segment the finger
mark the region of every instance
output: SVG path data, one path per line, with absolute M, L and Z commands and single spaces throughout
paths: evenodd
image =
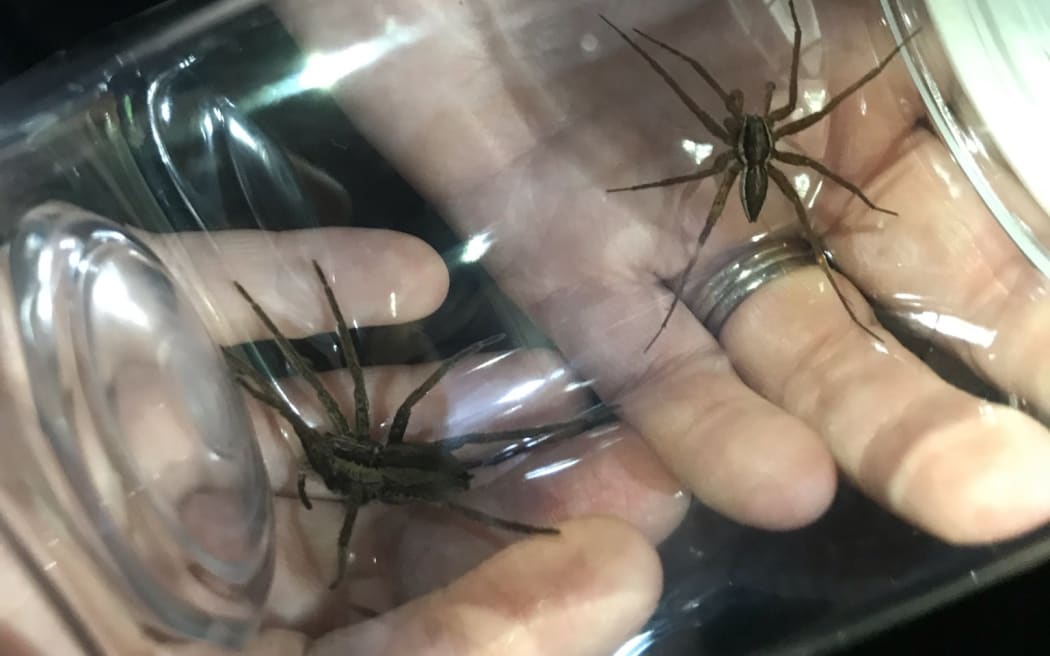
M 856 282 L 885 305 L 915 319 L 917 327 L 954 351 L 970 367 L 1005 391 L 1019 394 L 1044 410 L 1050 410 L 1050 382 L 1041 374 L 1050 357 L 1043 336 L 1050 321 L 1050 288 L 1045 277 L 1032 266 L 991 215 L 942 145 L 930 135 L 918 132 L 910 141 L 911 148 L 876 181 L 876 190 L 883 202 L 909 207 L 901 216 L 879 222 L 879 229 L 850 231 L 832 240 L 832 249 Z M 871 215 L 859 212 L 849 215 L 844 222 L 854 227 L 870 222 Z
M 320 228 L 307 230 L 280 232 L 238 230 L 207 234 L 149 235 L 148 241 L 178 280 L 189 288 L 203 320 L 215 337 L 226 344 L 270 337 L 233 285 L 234 280 L 242 284 L 288 337 L 300 337 L 334 329 L 334 321 L 312 267 L 315 259 L 329 276 L 347 320 L 355 325 L 378 325 L 407 322 L 428 315 L 442 303 L 448 287 L 448 274 L 441 257 L 418 238 L 392 231 L 351 228 Z
M 548 80 L 538 89 L 529 70 L 513 67 L 519 87 L 509 94 L 504 70 L 488 66 L 465 70 L 460 62 L 478 60 L 473 44 L 485 51 L 475 25 L 461 23 L 435 8 L 414 26 L 425 28 L 416 39 L 398 45 L 396 55 L 344 80 L 338 96 L 418 184 L 443 203 L 462 228 L 494 233 L 496 245 L 484 261 L 518 301 L 542 323 L 577 369 L 594 378 L 603 398 L 618 403 L 626 393 L 625 418 L 644 433 L 655 451 L 708 503 L 741 521 L 771 528 L 793 527 L 811 521 L 827 507 L 834 493 L 835 467 L 820 439 L 803 424 L 751 392 L 735 377 L 716 344 L 695 321 L 679 311 L 661 342 L 675 344 L 647 360 L 640 353 L 656 325 L 647 320 L 668 306 L 667 292 L 660 296 L 652 270 L 669 277 L 682 268 L 673 264 L 684 252 L 679 244 L 669 257 L 637 216 L 605 202 L 593 169 L 614 168 L 641 158 L 625 158 L 608 135 L 623 133 L 623 116 L 612 116 L 598 100 L 623 94 L 624 62 L 603 56 L 587 65 L 556 67 L 555 84 L 574 111 L 550 121 L 543 101 L 521 108 L 522 99 L 547 97 Z M 334 27 L 347 12 L 322 1 L 305 12 L 288 12 L 294 30 L 314 46 L 331 49 L 351 37 Z M 418 91 L 422 86 L 402 84 L 428 72 L 444 81 L 464 72 L 466 94 L 428 97 L 416 103 L 393 103 L 395 108 L 417 108 L 396 122 L 389 108 L 378 112 L 373 99 Z M 651 111 L 653 106 L 633 91 L 631 107 Z M 377 28 L 367 20 L 354 22 L 372 38 Z M 437 141 L 424 147 L 404 135 L 421 135 Z M 594 16 L 575 16 L 585 33 Z M 524 114 L 529 120 L 508 125 L 507 118 Z M 680 138 L 669 151 L 684 157 Z M 723 225 L 736 230 L 745 224 L 726 220 Z M 428 130 L 431 121 L 442 123 L 442 131 Z M 478 146 L 469 152 L 461 150 L 464 142 Z M 599 43 L 618 43 L 614 34 Z M 561 248 L 560 257 L 552 257 L 551 247 Z M 711 248 L 722 238 L 718 227 Z M 667 134 L 656 145 L 669 144 Z M 521 266 L 543 261 L 543 267 Z M 637 77 L 650 73 L 639 67 Z
M 310 656 L 345 654 L 349 650 L 375 654 L 438 654 L 519 656 L 557 654 L 610 654 L 640 628 L 653 610 L 660 593 L 660 563 L 651 546 L 636 532 L 624 524 L 607 519 L 587 519 L 565 523 L 560 536 L 532 538 L 508 547 L 442 591 L 413 602 L 375 620 L 330 633 L 312 644 Z
M 9 526 L 5 526 L 4 534 L 0 538 L 0 583 L 11 592 L 0 599 L 0 618 L 4 619 L 0 633 L 0 653 L 10 654 L 65 653 L 83 653 L 81 647 L 94 644 L 81 619 L 62 614 L 69 609 L 64 604 L 56 605 L 54 585 L 60 590 L 65 586 L 80 584 L 82 590 L 87 587 L 76 563 L 67 558 L 55 560 L 50 557 L 53 552 L 62 553 L 61 549 L 54 549 L 54 544 L 34 543 L 17 544 Z M 120 608 L 110 602 L 106 594 L 96 596 L 97 603 L 96 610 L 107 610 L 102 604 L 108 604 L 112 612 L 119 612 Z M 49 565 L 46 572 L 31 560 L 35 557 L 45 557 Z M 4 519 L 21 520 L 10 507 L 4 507 Z
M 537 318 L 546 325 L 565 352 L 573 354 L 573 364 L 578 370 L 597 373 L 596 384 L 603 397 L 623 406 L 623 417 L 646 437 L 656 453 L 706 504 L 745 523 L 776 529 L 802 526 L 819 516 L 829 504 L 835 490 L 835 467 L 824 445 L 809 427 L 751 391 L 736 375 L 721 348 L 690 314 L 684 311 L 675 314 L 648 356 L 641 351 L 659 322 L 659 314 L 647 309 L 659 307 L 651 298 L 658 292 L 640 287 L 611 289 L 598 282 L 591 286 L 579 284 L 550 295 L 544 302 L 536 304 Z
M 723 342 L 741 376 L 768 398 L 806 421 L 823 435 L 842 469 L 864 489 L 900 515 L 944 539 L 964 543 L 992 541 L 1016 536 L 1050 519 L 1050 437 L 1039 423 L 1017 411 L 976 399 L 942 381 L 895 341 L 877 346 L 852 323 L 818 269 L 807 267 L 759 289 L 730 317 L 723 331 Z M 854 308 L 863 303 L 852 287 L 848 287 Z
M 635 527 L 654 545 L 659 544 L 680 524 L 689 506 L 689 496 L 682 493 L 682 485 L 671 475 L 637 432 L 627 427 L 592 430 L 556 446 L 535 451 L 490 483 L 479 482 L 458 499 L 462 504 L 497 517 L 504 517 L 538 526 L 549 526 L 577 517 L 599 514 L 620 518 Z M 495 547 L 519 536 L 482 528 L 475 522 L 448 512 L 412 511 L 410 523 L 397 525 L 400 581 L 398 597 L 410 598 L 439 588 L 474 563 L 490 555 Z M 427 563 L 422 572 L 415 567 L 415 563 Z

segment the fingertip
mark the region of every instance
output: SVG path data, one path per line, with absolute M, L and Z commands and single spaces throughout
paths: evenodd
M 923 436 L 922 443 L 904 458 L 887 488 L 890 506 L 938 537 L 955 544 L 980 544 L 1013 538 L 1042 525 L 1050 519 L 1050 445 L 1040 424 L 1030 417 L 1010 408 L 983 403 L 979 416 L 950 424 L 933 433 Z
M 658 388 L 645 390 L 625 400 L 625 418 L 642 433 L 663 461 L 707 506 L 742 523 L 768 530 L 787 530 L 808 524 L 823 514 L 833 500 L 836 484 L 836 465 L 825 443 L 810 427 L 746 387 L 734 373 L 705 369 L 694 358 L 686 368 L 664 379 Z
M 396 276 L 396 281 L 391 290 L 391 317 L 401 321 L 414 320 L 431 314 L 442 304 L 448 292 L 450 281 L 449 272 L 441 255 L 423 240 L 405 233 L 396 233 L 390 238 L 398 243 L 390 251 L 397 256 L 389 263 L 384 265 L 391 268 L 391 273 Z
M 804 424 L 792 417 L 778 413 L 764 422 L 756 422 L 754 433 L 747 438 L 750 463 L 740 463 L 735 469 L 737 479 L 731 488 L 733 493 L 726 503 L 725 512 L 746 524 L 767 530 L 781 531 L 796 529 L 812 523 L 824 514 L 834 499 L 837 483 L 837 469 L 833 458 L 823 442 Z
M 639 608 L 648 616 L 655 608 L 662 591 L 662 567 L 658 554 L 644 534 L 628 522 L 613 516 L 593 516 L 568 520 L 557 525 L 561 534 L 577 552 L 582 557 L 593 559 L 592 567 L 608 577 L 608 581 L 614 589 L 621 583 L 626 583 Z

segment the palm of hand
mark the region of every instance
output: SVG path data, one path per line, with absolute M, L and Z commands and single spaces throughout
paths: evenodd
M 763 60 L 735 34 L 716 32 L 730 19 L 711 6 L 684 10 L 686 3 L 666 2 L 633 17 L 599 2 L 581 4 L 481 3 L 435 7 L 407 1 L 386 6 L 403 31 L 384 32 L 387 16 L 363 16 L 339 3 L 318 1 L 305 8 L 288 5 L 284 16 L 307 48 L 328 49 L 357 40 L 392 44 L 392 53 L 344 79 L 335 92 L 350 114 L 466 235 L 488 232 L 495 243 L 484 261 L 509 292 L 545 327 L 575 368 L 594 379 L 603 398 L 623 406 L 625 419 L 645 437 L 655 456 L 706 503 L 742 521 L 772 528 L 798 527 L 822 513 L 833 493 L 837 467 L 902 516 L 950 540 L 977 541 L 1009 537 L 1040 523 L 1050 514 L 1050 494 L 1041 480 L 1050 456 L 1044 429 L 1018 412 L 990 406 L 945 384 L 894 342 L 881 350 L 853 326 L 816 271 L 799 272 L 757 293 L 727 324 L 720 345 L 691 317 L 679 312 L 651 353 L 641 353 L 671 295 L 662 283 L 683 270 L 714 185 L 608 197 L 606 187 L 689 172 L 696 165 L 678 145 L 708 140 L 657 78 L 596 21 L 600 12 L 648 30 L 702 58 L 728 87 L 735 76 L 751 77 Z M 1047 408 L 1050 396 L 1033 374 L 1026 347 L 1045 305 L 1042 281 L 997 230 L 935 139 L 913 128 L 922 111 L 899 67 L 893 67 L 829 119 L 823 161 L 864 188 L 878 204 L 900 210 L 901 219 L 879 220 L 838 189 L 818 195 L 815 213 L 839 262 L 868 294 L 885 301 L 910 295 L 938 311 L 990 329 L 999 339 L 981 345 L 947 342 L 979 372 Z M 827 3 L 820 7 L 821 25 L 835 26 L 824 41 L 828 52 L 844 53 L 828 69 L 832 93 L 854 80 L 893 44 L 884 38 L 869 48 L 847 43 L 866 32 L 864 17 Z M 700 270 L 752 234 L 734 201 L 701 254 Z M 792 223 L 786 200 L 776 199 L 764 211 L 765 228 Z M 708 109 L 719 106 L 702 88 L 694 96 Z M 822 139 L 811 132 L 799 136 L 800 147 Z M 784 66 L 790 48 L 780 38 Z

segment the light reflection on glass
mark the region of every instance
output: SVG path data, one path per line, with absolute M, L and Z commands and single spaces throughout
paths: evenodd
M 526 399 L 536 391 L 543 386 L 546 380 L 541 378 L 527 381 L 516 385 L 512 388 L 496 402 L 500 404 L 509 403 L 516 403 Z
M 806 198 L 811 186 L 811 181 L 809 175 L 806 173 L 799 173 L 793 177 L 793 185 L 801 198 Z
M 973 154 L 988 157 L 988 153 L 980 139 L 974 134 L 972 130 L 960 130 L 960 136 L 962 141 L 967 150 Z
M 564 470 L 570 468 L 580 462 L 580 458 L 572 458 L 554 462 L 527 472 L 524 476 L 525 480 L 530 480 L 540 478 L 554 474 Z
M 210 113 L 204 113 L 201 123 L 201 131 L 205 136 L 206 140 L 210 141 L 211 137 L 214 133 L 214 125 L 212 117 Z
M 328 89 L 346 76 L 382 58 L 398 47 L 419 40 L 423 31 L 417 28 L 402 28 L 397 26 L 395 21 L 391 20 L 386 27 L 386 33 L 369 41 L 361 42 L 342 50 L 329 53 L 314 53 L 307 57 L 301 70 L 270 84 L 262 86 L 254 93 L 244 99 L 239 105 L 247 112 L 271 105 L 311 89 Z
M 53 319 L 52 293 L 37 294 L 33 309 L 39 322 L 45 326 L 51 326 Z M 38 259 L 36 277 L 38 280 L 51 282 L 51 270 L 53 266 L 53 251 L 50 249 L 43 249 Z M 53 290 L 46 290 L 50 292 Z
M 390 314 L 391 318 L 397 318 L 398 314 L 397 297 L 395 292 L 391 292 L 389 296 L 389 304 Z
M 565 392 L 571 392 L 576 391 L 582 389 L 587 389 L 591 387 L 596 382 L 592 379 L 582 381 L 574 382 L 567 384 L 564 389 Z
M 696 164 L 701 164 L 711 155 L 714 149 L 713 145 L 709 143 L 700 143 L 692 141 L 688 139 L 683 139 L 682 144 L 683 150 L 692 157 Z
M 910 313 L 908 315 L 911 319 L 936 332 L 943 335 L 960 339 L 966 343 L 986 348 L 992 345 L 997 334 L 995 330 L 982 327 L 960 318 L 931 311 Z
M 415 41 L 418 37 L 419 30 L 407 28 L 389 30 L 381 37 L 355 44 L 338 51 L 326 53 L 314 53 L 307 57 L 303 68 L 298 77 L 299 89 L 327 89 L 343 78 L 375 62 L 397 47 Z
M 489 367 L 511 356 L 514 351 L 509 351 L 502 354 L 493 355 L 485 361 L 472 368 L 471 371 L 474 371 Z
M 225 124 L 231 137 L 241 144 L 245 149 L 251 152 L 262 161 L 270 159 L 270 154 L 265 145 L 260 143 L 255 136 L 245 128 L 235 115 L 226 121 L 217 108 L 217 119 Z
M 491 246 L 493 242 L 490 232 L 482 232 L 470 238 L 464 246 L 460 260 L 464 263 L 474 263 L 481 259 Z
M 127 322 L 144 329 L 149 329 L 149 318 L 132 298 L 127 287 L 119 275 L 112 271 L 103 272 L 96 280 L 92 294 L 93 302 L 99 302 L 105 307 L 106 313 L 119 318 Z
M 806 90 L 802 92 L 802 105 L 808 110 L 807 113 L 813 113 L 823 109 L 827 101 L 827 89 L 820 89 L 818 90 Z
M 642 656 L 655 641 L 655 636 L 653 631 L 646 631 L 636 636 L 627 642 L 614 653 L 614 656 Z

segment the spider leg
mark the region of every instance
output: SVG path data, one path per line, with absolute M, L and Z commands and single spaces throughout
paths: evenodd
M 771 109 L 773 97 L 776 87 L 775 83 L 771 82 L 767 82 L 765 87 L 764 114 L 768 117 Z
M 308 450 L 311 442 L 322 439 L 318 432 L 312 428 L 295 412 L 294 408 L 275 392 L 272 382 L 241 357 L 233 354 L 228 351 L 224 351 L 226 361 L 236 375 L 236 380 L 247 393 L 255 399 L 277 411 L 291 426 L 303 445 L 304 450 Z
M 270 333 L 282 354 L 288 361 L 297 374 L 303 377 L 315 392 L 335 430 L 342 434 L 350 434 L 349 426 L 337 403 L 302 357 L 295 349 L 287 338 L 283 335 L 265 312 L 240 283 L 234 282 L 236 289 L 249 304 L 254 312 Z
M 358 503 L 346 500 L 346 510 L 338 538 L 337 545 L 337 555 L 336 574 L 335 578 L 328 589 L 335 589 L 344 578 L 349 554 L 349 543 L 359 507 Z
M 898 217 L 897 212 L 879 207 L 872 202 L 856 185 L 837 174 L 818 161 L 803 155 L 777 151 L 773 151 L 773 159 L 794 165 L 810 167 L 822 175 L 832 180 L 852 193 L 873 210 Z
M 669 323 L 670 319 L 680 300 L 688 277 L 698 260 L 699 252 L 708 238 L 723 210 L 730 190 L 740 170 L 739 164 L 734 163 L 728 168 L 715 196 L 705 224 L 698 238 L 696 249 L 686 268 L 681 275 L 674 292 L 674 299 L 656 334 L 643 350 L 647 352 Z
M 721 99 L 728 111 L 739 118 L 741 117 L 740 91 L 727 93 L 699 61 L 671 46 L 637 29 L 633 29 L 635 33 L 675 56 L 683 60 L 691 66 Z
M 537 448 L 559 442 L 614 420 L 615 416 L 609 406 L 597 406 L 596 409 L 589 410 L 573 420 L 525 429 L 487 433 L 468 434 L 443 440 L 439 443 L 450 451 L 456 450 L 467 444 L 486 444 L 517 440 L 525 441 L 509 445 L 498 453 L 473 459 L 460 459 L 466 469 L 492 466 Z
M 805 237 L 809 242 L 820 267 L 853 322 L 880 343 L 884 342 L 883 338 L 878 335 L 870 328 L 861 322 L 839 287 L 835 279 L 821 239 L 810 223 L 803 202 L 788 180 L 785 174 L 772 166 L 767 166 L 769 176 L 791 202 L 802 227 Z
M 465 434 L 440 440 L 439 443 L 449 451 L 453 451 L 469 444 L 488 444 L 508 441 L 552 433 L 575 426 L 592 427 L 597 426 L 615 419 L 615 406 L 603 405 L 597 405 L 585 411 L 575 418 L 570 420 L 521 429 Z
M 358 437 L 366 438 L 370 432 L 369 401 L 359 358 L 347 325 L 338 303 L 324 273 L 315 259 L 312 264 L 322 285 L 326 298 L 337 324 L 338 336 L 341 348 L 347 358 L 347 365 L 354 383 L 355 415 L 355 431 Z
M 418 402 L 462 359 L 502 340 L 504 335 L 500 334 L 477 342 L 458 352 L 448 359 L 404 400 L 398 409 L 391 424 L 387 439 L 387 444 L 402 443 L 410 416 L 411 408 Z
M 560 535 L 560 531 L 554 528 L 536 526 L 495 517 L 469 507 L 450 501 L 444 501 L 431 504 L 440 507 L 448 508 L 484 525 L 524 534 Z
M 918 34 L 920 30 L 916 30 L 902 40 L 878 65 L 833 98 L 820 110 L 784 125 L 773 131 L 774 140 L 797 133 L 813 125 L 829 114 L 844 100 L 874 78 L 884 70 L 901 49 L 913 38 Z
M 608 189 L 608 193 L 639 190 L 658 187 L 671 186 L 687 182 L 701 180 L 712 176 L 722 172 L 726 167 L 732 154 L 732 151 L 726 151 L 717 157 L 710 167 L 701 170 L 691 174 L 672 177 L 652 182 L 625 187 Z
M 306 492 L 306 482 L 307 474 L 305 470 L 301 470 L 298 475 L 297 482 L 297 490 L 302 503 L 307 510 L 312 510 L 312 504 Z
M 729 137 L 723 127 L 701 108 L 696 103 L 661 65 L 628 36 L 605 17 L 601 16 L 602 20 L 612 28 L 633 49 L 642 56 L 650 66 L 664 81 L 687 107 L 707 129 L 711 134 L 725 143 L 729 144 Z
M 798 77 L 801 47 L 801 30 L 793 0 L 789 0 L 788 4 L 793 23 L 794 31 L 791 73 L 789 88 L 789 96 L 786 104 L 774 111 L 770 112 L 771 102 L 766 105 L 766 117 L 772 122 L 780 121 L 789 116 L 796 109 L 798 94 Z

